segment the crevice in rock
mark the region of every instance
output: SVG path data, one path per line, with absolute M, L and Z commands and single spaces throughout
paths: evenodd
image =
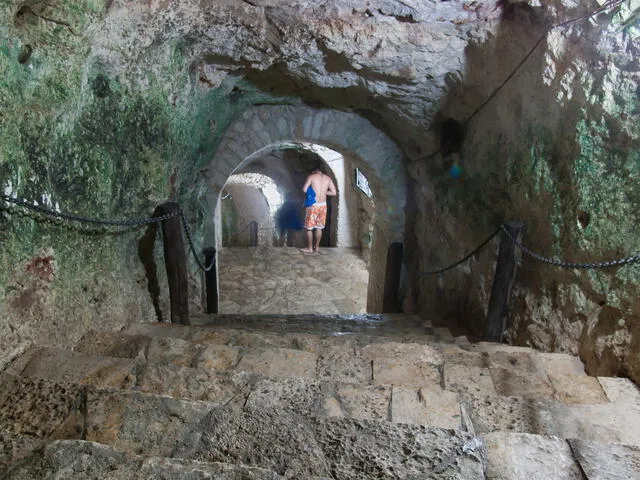
M 66 27 L 70 33 L 74 35 L 78 35 L 70 24 L 67 22 L 55 19 L 38 12 L 28 5 L 23 5 L 16 14 L 14 18 L 14 26 L 19 27 L 24 26 L 29 20 L 30 17 L 38 18 L 50 23 L 53 23 L 57 25 Z M 37 4 L 33 7 L 41 5 Z M 44 4 L 45 7 L 49 5 Z
M 143 264 L 147 280 L 148 289 L 158 322 L 163 322 L 163 317 L 159 299 L 160 293 L 160 289 L 157 274 L 157 268 L 154 256 L 154 248 L 157 231 L 157 227 L 155 223 L 151 223 L 147 228 L 145 233 L 138 242 L 138 255 Z
M 20 52 L 18 56 L 18 62 L 21 64 L 26 64 L 29 60 L 32 54 L 33 50 L 31 46 L 31 45 L 26 44 L 21 47 L 21 48 Z

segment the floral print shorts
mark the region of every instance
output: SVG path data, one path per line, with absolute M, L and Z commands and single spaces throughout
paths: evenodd
M 327 206 L 325 202 L 317 203 L 305 209 L 306 213 L 305 214 L 304 228 L 308 230 L 319 229 L 324 229 L 326 220 L 327 210 Z

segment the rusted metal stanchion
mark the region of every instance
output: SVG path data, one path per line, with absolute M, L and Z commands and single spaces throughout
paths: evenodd
M 185 246 L 180 215 L 175 215 L 162 222 L 162 231 L 165 262 L 169 287 L 171 310 L 170 318 L 172 323 L 189 324 L 188 293 L 188 280 L 186 262 Z M 179 204 L 172 202 L 167 202 L 156 207 L 153 215 L 158 216 L 175 212 L 179 210 Z
M 208 247 L 203 250 L 205 257 L 205 264 L 207 267 L 212 266 L 209 270 L 205 271 L 206 306 L 206 313 L 218 313 L 218 297 L 217 274 L 217 268 L 215 254 L 216 256 L 216 249 L 212 247 Z
M 491 296 L 489 303 L 484 336 L 484 340 L 488 341 L 499 342 L 503 341 L 503 335 L 507 325 L 508 311 L 508 305 L 511 291 L 515 277 L 517 264 L 517 252 L 516 245 L 503 230 L 501 240 Z M 505 223 L 503 227 L 510 233 L 512 237 L 520 241 L 522 236 L 523 224 L 516 222 Z

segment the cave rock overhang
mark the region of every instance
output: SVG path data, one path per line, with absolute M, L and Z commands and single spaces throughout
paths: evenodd
M 209 181 L 207 200 L 210 212 L 214 213 L 211 224 L 213 228 L 221 192 L 229 177 L 243 165 L 279 146 L 300 143 L 321 145 L 336 151 L 351 159 L 354 165 L 366 173 L 375 198 L 377 225 L 388 243 L 404 241 L 405 205 L 407 197 L 407 177 L 403 154 L 396 144 L 384 133 L 363 117 L 353 113 L 327 109 L 319 109 L 306 106 L 280 106 L 264 105 L 248 109 L 227 129 L 210 163 L 210 170 L 213 174 Z

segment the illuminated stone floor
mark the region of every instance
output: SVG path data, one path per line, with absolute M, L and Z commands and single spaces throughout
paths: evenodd
M 220 250 L 218 260 L 220 301 L 219 313 L 276 313 L 287 314 L 316 313 L 321 314 L 366 313 L 368 272 L 359 251 L 355 249 L 333 248 L 321 249 L 318 253 L 304 254 L 298 248 L 286 247 L 227 248 Z

